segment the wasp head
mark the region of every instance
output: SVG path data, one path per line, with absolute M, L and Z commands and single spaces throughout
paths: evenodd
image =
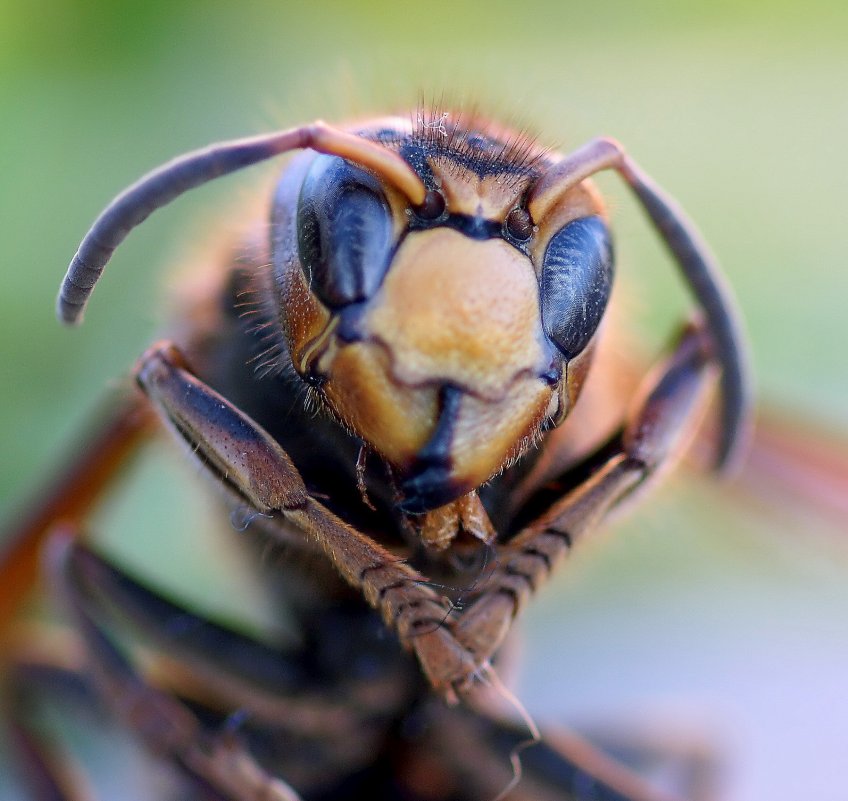
M 609 297 L 612 268 L 611 248 L 599 197 L 588 183 L 578 184 L 540 220 L 531 219 L 526 197 L 550 159 L 530 144 L 513 144 L 496 132 L 458 126 L 451 131 L 395 122 L 359 133 L 397 151 L 417 173 L 428 190 L 423 203 L 413 208 L 402 192 L 362 166 L 338 156 L 306 152 L 292 163 L 279 185 L 273 218 L 274 270 L 280 294 L 281 317 L 295 370 L 313 386 L 336 419 L 386 460 L 400 476 L 405 511 L 416 513 L 439 507 L 478 487 L 523 453 L 545 427 L 563 421 L 577 397 L 591 352 L 591 343 Z

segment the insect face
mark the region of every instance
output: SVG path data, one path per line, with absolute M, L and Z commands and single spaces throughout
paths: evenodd
M 596 139 L 565 157 L 550 156 L 480 120 L 448 122 L 444 114 L 434 122 L 379 122 L 361 131 L 336 129 L 321 122 L 194 151 L 155 170 L 115 198 L 95 221 L 68 268 L 57 305 L 63 321 L 77 323 L 109 257 L 131 229 L 181 194 L 230 172 L 293 150 L 305 150 L 282 175 L 271 212 L 271 255 L 258 241 L 268 227 L 259 221 L 201 294 L 183 332 L 146 350 L 133 371 L 141 393 L 125 391 L 71 464 L 39 499 L 0 560 L 3 585 L 24 588 L 34 580 L 34 552 L 50 531 L 61 529 L 49 552 L 52 576 L 71 612 L 91 682 L 121 721 L 204 795 L 237 799 L 302 797 L 279 778 L 289 776 L 306 799 L 357 795 L 483 799 L 506 795 L 490 765 L 509 764 L 526 744 L 476 702 L 455 713 L 429 701 L 431 692 L 456 703 L 482 682 L 499 687 L 492 665 L 518 614 L 576 544 L 672 460 L 694 429 L 717 367 L 722 403 L 715 464 L 731 464 L 746 436 L 750 393 L 741 327 L 718 267 L 687 217 L 612 139 Z M 280 647 L 257 642 L 158 597 L 82 545 L 88 512 L 124 461 L 159 425 L 168 428 L 235 509 L 255 517 L 259 542 L 281 543 L 279 574 L 270 574 L 298 636 Z M 612 252 L 601 202 L 586 179 L 605 169 L 615 169 L 630 186 L 673 254 L 699 305 L 696 320 L 683 324 L 666 357 L 646 379 L 613 438 L 586 426 L 587 451 L 567 454 L 560 436 L 540 438 L 544 452 L 510 466 L 543 428 L 569 415 L 582 384 L 611 289 Z M 582 745 L 561 754 L 541 744 L 517 792 L 530 797 L 562 797 L 585 785 L 599 799 L 658 798 Z M 27 685 L 90 684 L 64 657 L 45 671 L 24 661 L 14 677 L 27 699 Z M 163 657 L 138 668 L 109 622 L 113 612 L 137 623 Z M 71 798 L 29 738 L 25 709 L 17 711 L 23 754 L 43 786 Z M 331 416 L 313 421 L 300 379 L 310 383 Z M 421 792 L 416 778 L 432 768 L 436 783 Z M 249 367 L 256 351 L 279 371 Z M 363 444 L 381 458 L 366 465 L 361 458 Z M 420 672 L 400 649 L 415 654 Z
M 400 192 L 364 169 L 338 156 L 307 154 L 296 161 L 281 180 L 274 218 L 274 265 L 280 293 L 280 314 L 295 369 L 314 386 L 332 414 L 398 471 L 406 511 L 423 512 L 445 505 L 479 486 L 525 450 L 548 420 L 562 421 L 578 393 L 583 369 L 566 370 L 570 360 L 589 359 L 586 349 L 599 324 L 609 294 L 611 254 L 599 199 L 583 184 L 535 222 L 526 207 L 527 194 L 537 178 L 543 155 L 458 128 L 447 139 L 420 131 L 384 127 L 378 136 L 412 165 L 428 190 L 424 203 L 414 208 Z

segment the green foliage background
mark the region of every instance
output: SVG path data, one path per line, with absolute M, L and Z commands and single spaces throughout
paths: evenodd
M 755 0 L 701 3 L 555 2 L 308 3 L 75 0 L 0 0 L 0 426 L 0 510 L 5 516 L 30 493 L 109 384 L 120 377 L 154 335 L 160 318 L 161 272 L 182 255 L 184 243 L 202 241 L 207 223 L 258 184 L 256 177 L 237 178 L 188 196 L 133 234 L 110 268 L 81 330 L 62 330 L 53 317 L 54 292 L 79 239 L 106 200 L 149 168 L 207 142 L 320 118 L 334 120 L 444 97 L 530 126 L 553 146 L 572 147 L 599 133 L 615 135 L 686 206 L 724 262 L 749 322 L 761 398 L 843 433 L 848 427 L 846 201 L 845 143 L 848 139 L 848 6 L 823 0 L 804 4 Z M 729 756 L 727 799 L 845 798 L 839 782 L 848 722 L 848 648 L 845 532 L 801 510 L 749 509 L 722 489 L 681 480 L 602 542 L 578 555 L 574 569 L 534 609 L 521 697 L 560 721 L 687 719 L 703 725 Z M 138 480 L 96 523 L 103 548 L 220 614 L 237 617 L 259 607 L 256 626 L 274 628 L 273 611 L 261 605 L 227 539 L 204 561 L 206 526 L 189 522 L 212 513 L 180 466 L 164 456 L 139 470 Z M 658 244 L 613 177 L 600 184 L 612 196 L 621 265 L 635 315 L 634 338 L 658 348 L 687 299 Z M 14 785 L 0 782 L 0 797 L 17 797 Z

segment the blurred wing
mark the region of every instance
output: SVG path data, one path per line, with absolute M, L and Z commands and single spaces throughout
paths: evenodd
M 734 492 L 743 492 L 756 502 L 764 505 L 774 513 L 805 520 L 816 519 L 838 526 L 836 530 L 848 534 L 848 435 L 804 420 L 800 415 L 769 408 L 760 409 L 756 431 L 749 456 L 741 473 L 734 483 Z

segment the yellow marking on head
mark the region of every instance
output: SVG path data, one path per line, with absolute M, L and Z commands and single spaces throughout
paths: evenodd
M 542 348 L 538 282 L 529 260 L 503 240 L 475 241 L 451 229 L 440 228 L 409 235 L 402 245 L 365 321 L 366 336 L 382 343 L 390 354 L 392 376 L 409 387 L 434 382 L 454 384 L 476 395 L 492 399 L 501 398 L 519 374 L 538 374 L 546 368 L 549 355 Z

